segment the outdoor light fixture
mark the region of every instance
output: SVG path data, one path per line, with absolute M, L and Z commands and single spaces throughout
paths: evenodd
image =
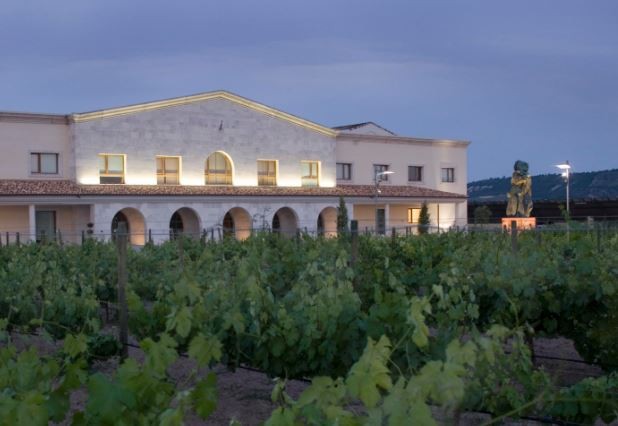
M 563 178 L 566 185 L 566 206 L 567 216 L 571 215 L 570 214 L 569 202 L 570 200 L 570 191 L 569 187 L 571 170 L 571 166 L 568 160 L 563 164 L 559 164 L 555 166 L 562 171 L 561 175 Z

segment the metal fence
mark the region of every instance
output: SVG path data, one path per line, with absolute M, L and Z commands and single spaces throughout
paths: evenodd
M 337 232 L 333 230 L 300 228 L 284 230 L 274 229 L 270 227 L 254 228 L 227 228 L 218 226 L 203 229 L 199 232 L 179 231 L 170 230 L 166 231 L 149 229 L 145 232 L 131 232 L 127 233 L 130 244 L 137 246 L 149 243 L 155 244 L 181 237 L 196 239 L 206 242 L 218 241 L 239 235 L 246 237 L 262 234 L 276 234 L 286 237 L 323 237 L 328 238 L 337 236 Z M 412 237 L 424 234 L 461 233 L 506 233 L 511 231 L 496 223 L 482 224 L 470 223 L 464 226 L 439 227 L 434 225 L 426 226 L 416 224 L 403 226 L 394 226 L 387 229 L 370 226 L 357 226 L 357 234 L 367 236 Z M 43 233 L 33 234 L 25 232 L 0 231 L 0 246 L 31 243 L 81 244 L 90 239 L 101 241 L 115 241 L 116 234 L 112 232 L 94 232 L 90 230 L 83 230 L 79 232 L 63 232 L 59 230 L 49 235 Z M 575 221 L 549 223 L 545 222 L 531 229 L 517 231 L 525 233 L 530 232 L 540 234 L 569 234 L 583 233 L 618 234 L 618 220 L 604 220 L 600 221 L 588 220 L 579 222 Z

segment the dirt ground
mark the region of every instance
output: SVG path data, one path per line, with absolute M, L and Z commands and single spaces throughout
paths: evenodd
M 217 374 L 218 402 L 216 411 L 205 422 L 193 415 L 186 419 L 186 425 L 229 425 L 232 420 L 236 420 L 244 426 L 261 425 L 276 407 L 271 401 L 271 393 L 275 382 L 262 373 L 247 369 L 239 369 L 233 373 L 224 366 L 216 366 L 212 370 Z M 604 374 L 600 368 L 582 363 L 543 359 L 544 356 L 581 360 L 571 341 L 563 338 L 546 339 L 540 338 L 535 340 L 535 352 L 538 357 L 537 364 L 551 373 L 558 385 L 565 386 L 575 383 L 586 377 L 596 377 Z M 13 342 L 20 348 L 35 346 L 40 354 L 48 354 L 53 352 L 59 347 L 59 343 L 50 343 L 38 337 L 14 335 Z M 181 358 L 168 370 L 176 382 L 181 384 L 194 367 L 192 361 L 186 358 Z M 287 383 L 287 391 L 295 400 L 309 384 L 307 382 L 292 380 Z M 477 425 L 490 418 L 486 415 L 471 413 L 463 415 L 461 425 Z M 86 391 L 82 389 L 73 394 L 71 403 L 73 411 L 83 408 L 87 399 Z M 117 358 L 95 364 L 94 369 L 111 375 L 117 366 Z M 140 349 L 130 348 L 129 357 L 143 361 L 144 355 Z M 538 423 L 526 421 L 509 423 L 521 425 L 533 425 Z M 207 374 L 211 370 L 203 369 L 201 375 Z M 443 420 L 448 424 L 448 419 Z

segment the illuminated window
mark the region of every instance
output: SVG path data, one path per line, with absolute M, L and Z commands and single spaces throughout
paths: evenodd
M 276 173 L 277 175 L 277 162 L 274 160 L 258 160 L 258 185 L 263 186 L 276 186 L 277 184 Z
M 385 172 L 389 170 L 389 165 L 379 164 L 374 164 L 373 169 L 374 167 L 374 176 L 375 178 L 376 176 L 379 181 L 387 182 L 388 180 L 388 174 L 385 174 L 378 176 L 379 173 L 381 173 Z
M 114 154 L 99 154 L 99 168 L 100 184 L 125 184 L 124 176 L 125 166 L 124 168 L 125 159 L 124 155 Z
M 179 184 L 180 166 L 180 157 L 169 157 L 159 156 L 156 157 L 157 167 L 157 184 L 162 185 L 175 185 Z
M 351 180 L 351 176 L 352 164 L 350 163 L 336 163 L 337 180 Z
M 301 161 L 301 186 L 318 186 L 319 182 L 319 161 Z
M 454 168 L 442 168 L 441 171 L 441 181 L 444 182 L 453 182 L 455 181 Z
M 31 174 L 58 174 L 58 162 L 59 154 L 55 153 L 31 153 Z
M 219 152 L 212 153 L 206 161 L 205 180 L 206 184 L 215 185 L 232 185 L 232 168 L 231 163 L 227 156 Z
M 423 167 L 421 166 L 408 166 L 408 181 L 411 182 L 421 182 L 422 180 L 422 175 Z
M 408 223 L 414 224 L 418 224 L 420 216 L 421 208 L 408 208 Z

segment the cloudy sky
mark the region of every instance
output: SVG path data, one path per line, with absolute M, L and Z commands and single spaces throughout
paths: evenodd
M 521 0 L 425 0 L 352 0 L 168 1 L 148 0 L 3 0 L 0 9 L 0 110 L 61 113 L 80 112 L 220 89 L 224 89 L 328 126 L 372 120 L 401 135 L 470 140 L 469 180 L 510 174 L 513 162 L 519 158 L 529 161 L 533 174 L 554 172 L 553 165 L 569 159 L 577 172 L 618 167 L 618 0 Z

